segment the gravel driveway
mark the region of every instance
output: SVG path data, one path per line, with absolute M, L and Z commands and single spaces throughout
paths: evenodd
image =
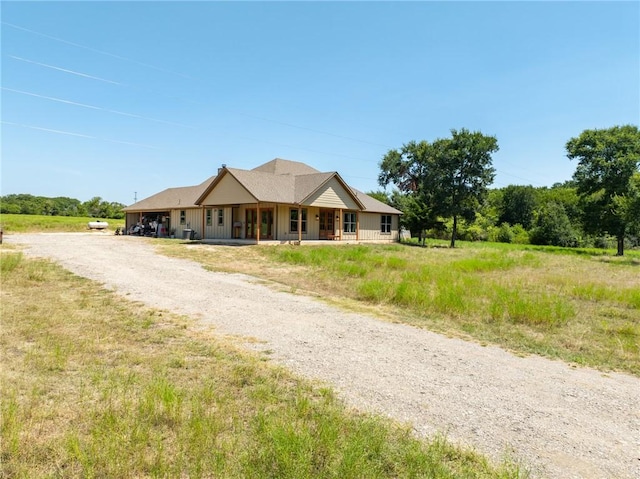
M 590 369 L 576 369 L 563 363 L 533 356 L 521 358 L 495 347 L 486 347 L 403 325 L 392 324 L 362 315 L 347 313 L 310 298 L 277 292 L 243 275 L 208 272 L 195 262 L 159 256 L 145 239 L 99 234 L 69 234 L 29 234 L 5 236 L 6 243 L 25 244 L 25 253 L 52 258 L 72 272 L 97 281 L 132 300 L 193 317 L 197 326 L 210 325 L 221 333 L 261 339 L 257 347 L 271 351 L 271 358 L 303 376 L 323 380 L 334 386 L 349 404 L 362 410 L 385 414 L 412 425 L 418 434 L 446 433 L 449 439 L 474 448 L 496 459 L 508 454 L 530 467 L 533 477 L 568 478 L 640 478 L 640 379 L 624 374 L 606 374 Z

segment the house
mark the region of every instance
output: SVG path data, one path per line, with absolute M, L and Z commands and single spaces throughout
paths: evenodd
M 401 212 L 349 186 L 337 172 L 320 172 L 305 164 L 278 158 L 250 170 L 222 167 L 217 175 L 197 186 L 182 188 L 171 188 L 125 208 L 127 215 L 127 227 L 143 218 L 153 217 L 169 230 L 175 227 L 178 238 L 186 227 L 195 230 L 200 238 L 216 240 L 253 240 L 258 243 L 264 240 L 283 242 L 317 240 L 393 242 L 398 240 L 399 218 Z
M 168 237 L 172 232 L 178 237 L 182 237 L 183 230 L 188 228 L 197 232 L 202 230 L 202 207 L 195 203 L 204 190 L 216 178 L 214 176 L 199 185 L 186 187 L 169 188 L 123 209 L 126 215 L 126 229 L 129 233 L 137 225 L 147 225 L 153 223 L 162 225 L 161 229 Z

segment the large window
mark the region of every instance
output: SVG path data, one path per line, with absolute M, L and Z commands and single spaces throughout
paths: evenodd
M 223 226 L 224 222 L 224 209 L 221 208 L 217 210 L 217 225 L 219 226 Z
M 344 233 L 356 233 L 356 212 L 345 212 L 344 215 L 343 229 Z
M 212 226 L 212 209 L 206 209 L 206 226 Z
M 392 217 L 391 215 L 381 215 L 381 233 L 385 234 L 389 234 L 391 233 Z
M 180 225 L 185 225 L 186 223 L 186 210 L 180 210 Z
M 294 233 L 298 232 L 298 209 L 294 208 L 290 208 L 290 233 Z M 302 233 L 307 233 L 307 209 L 302 209 L 301 228 Z

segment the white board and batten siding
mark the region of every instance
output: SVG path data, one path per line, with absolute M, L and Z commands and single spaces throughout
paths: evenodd
M 359 209 L 358 206 L 349 193 L 345 190 L 337 179 L 333 178 L 326 183 L 326 185 L 311 196 L 305 200 L 305 204 L 320 208 L 331 208 L 347 210 L 355 210 Z

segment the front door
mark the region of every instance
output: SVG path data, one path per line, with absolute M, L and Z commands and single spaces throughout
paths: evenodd
M 324 210 L 320 210 L 319 217 L 319 239 L 333 239 L 335 234 L 334 221 L 334 210 L 326 210 L 322 209 Z
M 256 235 L 259 227 L 260 235 L 260 239 L 264 239 L 269 240 L 273 238 L 273 217 L 274 213 L 273 209 L 260 209 L 260 220 L 258 223 L 258 216 L 257 209 L 246 209 L 246 238 L 256 239 Z

